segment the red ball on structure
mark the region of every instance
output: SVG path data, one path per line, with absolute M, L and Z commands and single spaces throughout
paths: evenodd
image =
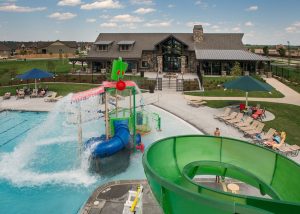
M 121 91 L 125 89 L 126 87 L 126 83 L 124 81 L 120 80 L 116 83 L 116 87 L 118 91 L 119 89 Z

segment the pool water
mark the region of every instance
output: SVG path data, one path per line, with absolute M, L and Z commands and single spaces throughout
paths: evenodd
M 145 179 L 142 163 L 142 154 L 137 152 L 130 155 L 128 168 L 124 171 L 108 176 L 95 174 L 89 171 L 89 164 L 87 155 L 80 153 L 77 138 L 78 125 L 67 124 L 65 114 L 61 113 L 60 109 L 64 108 L 64 103 L 61 103 L 56 106 L 56 111 L 49 113 L 25 112 L 4 112 L 0 113 L 0 207 L 0 213 L 12 214 L 19 213 L 45 213 L 68 214 L 77 213 L 96 187 L 100 185 L 113 180 L 128 179 Z M 146 147 L 158 139 L 174 135 L 193 134 L 199 134 L 199 131 L 183 121 L 164 111 L 153 106 L 147 106 L 148 110 L 160 114 L 162 119 L 162 132 L 154 131 L 142 138 Z M 102 118 L 85 123 L 82 125 L 84 141 L 91 137 L 101 135 L 104 131 L 104 123 Z

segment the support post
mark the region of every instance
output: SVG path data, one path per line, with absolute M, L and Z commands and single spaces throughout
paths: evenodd
M 81 154 L 82 150 L 82 124 L 81 109 L 81 105 L 79 101 L 78 116 L 78 122 L 77 120 L 78 126 L 78 142 L 79 150 L 79 154 Z
M 107 90 L 105 93 L 105 128 L 106 140 L 110 139 L 109 138 L 109 121 L 108 116 L 109 118 L 108 108 L 108 104 L 109 96 Z
M 132 92 L 130 89 L 129 94 L 129 102 L 130 116 L 132 113 Z
M 116 102 L 116 116 L 118 119 L 118 92 L 117 88 L 115 92 Z
M 132 88 L 133 96 L 133 141 L 135 144 L 136 132 L 136 91 L 135 87 Z

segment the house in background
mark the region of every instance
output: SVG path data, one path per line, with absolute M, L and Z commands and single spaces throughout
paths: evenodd
M 201 25 L 195 25 L 193 29 L 193 33 L 100 33 L 93 45 L 88 55 L 85 59 L 91 72 L 99 72 L 105 70 L 110 70 L 112 62 L 116 58 L 121 57 L 129 64 L 128 71 L 135 71 L 133 72 L 145 71 L 162 73 L 165 72 L 186 73 L 190 72 L 205 75 L 222 75 L 224 72 L 229 73 L 235 62 L 239 62 L 244 71 L 254 72 L 264 67 L 264 65 L 269 63 L 269 58 L 252 53 L 246 50 L 242 41 L 243 34 L 239 33 L 204 33 Z
M 1 43 L 0 44 L 0 57 L 3 58 L 8 58 L 11 54 L 11 48 Z
M 66 54 L 73 54 L 76 52 L 77 48 L 77 42 L 75 41 L 62 41 L 56 40 L 58 41 L 41 42 L 37 42 L 37 54 L 57 54 L 61 53 Z

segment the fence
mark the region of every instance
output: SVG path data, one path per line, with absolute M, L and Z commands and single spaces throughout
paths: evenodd
M 300 83 L 300 67 L 292 67 L 281 65 L 271 65 L 271 70 L 274 76 L 275 75 L 285 79 L 299 83 Z

